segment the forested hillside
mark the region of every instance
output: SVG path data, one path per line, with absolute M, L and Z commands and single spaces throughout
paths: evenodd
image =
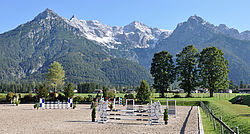
M 13 30 L 0 35 L 0 81 L 9 81 L 31 79 L 42 80 L 44 79 L 44 75 L 47 71 L 49 65 L 54 61 L 60 62 L 64 68 L 66 73 L 66 80 L 74 83 L 89 82 L 118 85 L 120 84 L 125 85 L 138 85 L 141 80 L 144 79 L 151 81 L 151 77 L 148 70 L 145 69 L 136 63 L 123 59 L 116 59 L 108 54 L 108 49 L 99 45 L 93 41 L 87 39 L 79 33 L 78 29 L 69 25 L 59 16 L 52 11 L 47 10 L 40 14 L 33 20 L 25 24 L 24 24 Z

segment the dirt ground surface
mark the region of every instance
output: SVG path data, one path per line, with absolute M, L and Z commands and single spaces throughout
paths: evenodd
M 15 134 L 19 133 L 26 134 L 52 134 L 56 133 L 65 134 L 72 134 L 76 133 L 89 134 L 129 134 L 135 133 L 142 134 L 162 134 L 160 133 L 169 134 L 194 134 L 198 133 L 198 118 L 197 107 L 183 106 L 177 106 L 177 117 L 169 116 L 169 120 L 167 125 L 148 125 L 148 121 L 137 121 L 111 120 L 104 124 L 96 122 L 91 122 L 91 112 L 90 105 L 81 104 L 77 105 L 76 109 L 58 109 L 34 110 L 32 104 L 22 104 L 18 106 L 14 106 L 5 104 L 0 104 L 0 134 Z M 97 112 L 97 118 L 98 116 L 98 110 Z M 161 119 L 160 122 L 164 122 Z M 138 118 L 136 117 L 130 117 L 133 118 Z

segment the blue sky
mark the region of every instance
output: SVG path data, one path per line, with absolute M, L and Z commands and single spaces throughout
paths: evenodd
M 31 20 L 41 12 L 48 8 L 52 10 L 62 17 L 69 18 L 74 14 L 78 19 L 91 20 L 97 20 L 104 24 L 112 26 L 116 25 L 121 26 L 128 24 L 135 20 L 140 21 L 151 27 L 157 27 L 163 29 L 175 30 L 174 29 L 178 23 L 185 21 L 191 16 L 195 14 L 215 25 L 221 24 L 225 24 L 230 27 L 238 29 L 240 31 L 250 30 L 250 0 L 38 0 L 2 0 L 0 3 L 0 33 L 2 33 L 13 29 L 19 25 Z

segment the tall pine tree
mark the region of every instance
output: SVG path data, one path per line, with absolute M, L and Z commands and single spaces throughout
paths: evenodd
M 38 98 L 47 98 L 48 96 L 48 92 L 44 84 L 40 83 L 39 86 L 39 87 L 36 91 Z
M 142 81 L 138 90 L 136 97 L 138 100 L 139 101 L 143 103 L 149 102 L 151 94 L 151 92 L 148 84 L 146 80 L 142 80 Z
M 64 89 L 64 94 L 66 98 L 73 98 L 74 94 L 73 88 L 73 84 L 72 83 L 68 83 Z

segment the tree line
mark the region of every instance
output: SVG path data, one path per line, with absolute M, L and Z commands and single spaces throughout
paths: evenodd
M 30 82 L 24 82 L 26 81 L 18 83 L 14 82 L 8 82 L 10 83 L 2 82 L 0 84 L 0 92 L 3 93 L 11 92 L 20 93 L 28 93 L 33 91 L 33 89 L 37 89 L 39 87 L 39 83 L 38 83 L 34 81 Z
M 152 62 L 150 71 L 154 79 L 154 83 L 153 86 L 157 91 L 161 93 L 161 97 L 165 97 L 164 94 L 168 91 L 170 84 L 174 83 L 176 80 L 180 82 L 179 86 L 187 93 L 187 97 L 191 97 L 191 91 L 195 90 L 198 87 L 207 88 L 210 93 L 210 97 L 213 97 L 213 92 L 218 89 L 225 89 L 229 86 L 228 73 L 229 73 L 228 66 L 228 61 L 224 57 L 224 53 L 220 50 L 213 46 L 213 47 L 204 48 L 199 54 L 198 50 L 192 45 L 187 45 L 182 51 L 176 55 L 177 59 L 176 60 L 176 65 L 174 64 L 173 57 L 170 53 L 166 51 L 162 51 L 158 53 L 155 53 Z

